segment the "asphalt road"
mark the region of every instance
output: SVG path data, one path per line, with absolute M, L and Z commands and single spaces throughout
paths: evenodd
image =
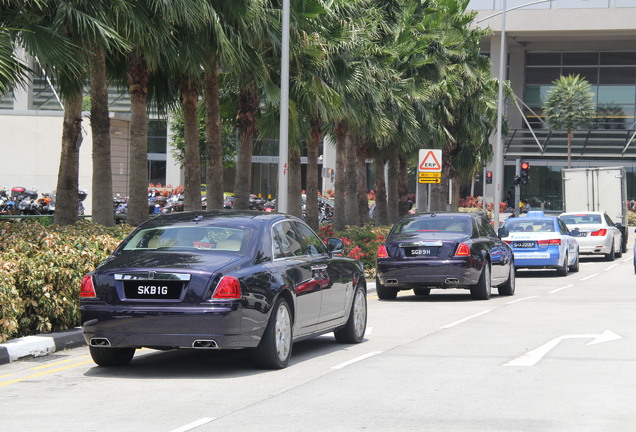
M 636 429 L 636 284 L 631 251 L 612 263 L 583 257 L 580 272 L 559 278 L 551 271 L 519 272 L 516 296 L 510 297 L 493 296 L 490 301 L 472 301 L 467 290 L 433 291 L 429 297 L 417 297 L 406 291 L 394 301 L 381 301 L 369 294 L 369 319 L 366 340 L 359 345 L 338 345 L 331 334 L 296 344 L 289 368 L 279 371 L 257 371 L 243 352 L 139 351 L 129 367 L 106 369 L 95 366 L 85 347 L 57 352 L 45 357 L 21 360 L 0 366 L 0 432 L 35 431 L 155 431 L 162 432 L 253 431 L 595 431 L 632 431 Z

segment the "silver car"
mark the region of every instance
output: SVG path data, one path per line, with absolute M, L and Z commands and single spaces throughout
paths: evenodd
M 562 213 L 559 217 L 577 239 L 579 244 L 579 251 L 581 255 L 603 254 L 606 261 L 613 261 L 614 259 L 622 256 L 622 234 L 611 219 L 605 212 L 593 211 L 585 211 L 583 212 L 572 212 Z

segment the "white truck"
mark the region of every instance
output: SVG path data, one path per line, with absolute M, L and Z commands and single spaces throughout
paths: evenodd
M 565 212 L 590 211 L 602 211 L 606 212 L 622 233 L 622 253 L 627 252 L 628 232 L 626 173 L 624 167 L 599 167 L 597 168 L 575 168 L 562 170 L 563 198 L 563 206 Z

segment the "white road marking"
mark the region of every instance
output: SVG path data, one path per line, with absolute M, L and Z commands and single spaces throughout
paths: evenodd
M 216 418 L 203 418 L 184 426 L 177 429 L 175 429 L 169 432 L 185 432 L 191 430 L 208 423 L 212 421 L 216 420 Z
M 537 297 L 539 296 L 530 296 L 532 297 L 528 297 L 512 301 L 505 303 L 508 304 L 512 304 L 527 300 L 532 299 Z
M 474 318 L 484 315 L 493 311 L 490 309 L 463 319 L 441 327 L 443 329 L 451 328 L 452 327 L 467 321 Z
M 612 265 L 611 265 L 608 267 L 603 270 L 606 271 L 607 271 L 619 265 L 621 263 L 616 263 Z
M 593 340 L 585 345 L 590 345 L 622 339 L 623 337 L 609 330 L 605 330 L 602 334 L 564 335 L 556 338 L 533 350 L 532 350 L 521 356 L 504 364 L 504 366 L 533 366 L 536 364 L 562 341 L 568 339 L 592 338 Z
M 553 294 L 562 290 L 569 288 L 573 286 L 573 284 L 570 284 L 565 286 L 554 290 L 549 292 L 551 294 Z
M 367 327 L 365 331 L 365 336 L 369 336 L 372 332 L 373 331 L 373 327 Z
M 592 278 L 598 275 L 599 275 L 599 273 L 595 273 L 593 274 L 588 276 L 584 278 L 580 279 L 580 281 L 584 281 Z
M 346 362 L 341 363 L 335 366 L 331 367 L 331 369 L 341 369 L 354 363 L 358 362 L 376 355 L 381 353 L 381 351 L 374 351 L 355 358 Z

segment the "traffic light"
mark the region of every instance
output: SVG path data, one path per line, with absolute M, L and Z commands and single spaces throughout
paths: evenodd
M 491 171 L 486 171 L 486 184 L 492 184 L 493 178 L 493 172 Z
M 529 172 L 530 164 L 527 162 L 522 162 L 520 168 L 521 168 L 520 177 L 520 183 L 524 185 L 528 183 L 529 179 Z

